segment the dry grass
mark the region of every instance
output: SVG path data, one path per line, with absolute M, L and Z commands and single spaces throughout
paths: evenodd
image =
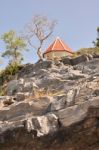
M 4 86 L 0 86 L 0 96 L 3 96 L 7 94 L 7 85 L 2 85 Z
M 99 48 L 81 48 L 81 49 L 77 51 L 73 54 L 73 58 L 74 58 L 80 55 L 87 54 L 92 54 L 92 56 L 95 52 L 95 54 L 99 54 Z
M 63 90 L 59 91 L 57 91 L 57 92 L 53 90 L 54 91 L 47 91 L 42 89 L 38 91 L 35 91 L 33 95 L 32 95 L 28 98 L 26 99 L 30 101 L 34 99 L 39 99 L 45 97 L 53 97 L 59 95 L 64 94 L 64 91 Z

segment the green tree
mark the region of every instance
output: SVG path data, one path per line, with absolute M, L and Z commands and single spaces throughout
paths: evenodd
M 93 41 L 94 46 L 98 48 L 99 48 L 99 27 L 97 27 L 97 36 L 96 41 Z
M 99 27 L 97 27 L 97 40 L 96 38 L 97 42 L 96 40 L 96 46 L 99 47 Z
M 1 38 L 5 43 L 6 50 L 2 53 L 2 57 L 8 57 L 9 59 L 9 63 L 12 64 L 20 64 L 23 59 L 22 55 L 22 51 L 25 50 L 26 50 L 26 43 L 21 37 L 17 36 L 16 32 L 12 30 L 8 31 L 10 32 L 4 33 L 1 37 Z

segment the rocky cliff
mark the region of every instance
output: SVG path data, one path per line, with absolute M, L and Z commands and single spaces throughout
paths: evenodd
M 0 150 L 99 150 L 99 58 L 94 58 L 94 59 L 82 61 L 83 62 L 72 66 L 65 63 L 56 63 L 49 61 L 39 62 L 35 64 L 28 64 L 23 67 L 16 75 L 14 79 L 7 84 L 7 95 L 0 97 Z

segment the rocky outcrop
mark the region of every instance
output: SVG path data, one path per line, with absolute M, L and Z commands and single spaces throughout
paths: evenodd
M 99 55 L 97 54 L 92 54 L 94 55 L 88 54 L 84 54 L 77 57 L 73 58 L 71 58 L 65 57 L 60 61 L 64 63 L 62 64 L 74 65 L 72 66 L 76 65 L 80 63 L 87 62 L 91 60 L 93 60 L 93 58 L 99 58 Z
M 41 62 L 36 63 L 38 64 L 30 64 L 25 66 L 17 75 L 17 79 L 9 82 L 7 86 L 7 96 L 0 97 L 0 150 L 63 150 L 99 150 L 99 58 L 93 58 L 93 59 L 79 64 L 74 66 L 61 65 L 57 65 L 53 62 L 49 61 Z

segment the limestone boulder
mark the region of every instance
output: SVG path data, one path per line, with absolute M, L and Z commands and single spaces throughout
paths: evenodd
M 77 88 L 73 89 L 71 89 L 67 92 L 66 99 L 66 104 L 67 106 L 71 106 L 71 105 L 75 104 L 75 97 L 77 93 Z
M 13 80 L 9 82 L 7 86 L 7 95 L 11 96 L 16 94 L 17 92 L 22 91 L 23 85 L 19 80 Z
M 33 100 L 28 98 L 26 101 L 22 101 L 24 100 L 22 99 L 19 101 L 15 101 L 13 104 L 8 107 L 1 108 L 0 113 L 0 121 L 7 120 L 16 120 L 18 118 L 22 118 L 22 116 L 26 116 L 27 114 L 31 114 L 35 116 L 36 115 L 43 115 L 47 113 L 45 112 L 49 112 L 49 106 L 52 100 L 52 98 L 50 97 L 44 97 L 37 99 L 33 99 Z M 20 98 L 23 98 L 23 96 L 21 95 L 22 97 Z
M 63 64 L 67 65 L 71 65 L 71 59 L 67 57 L 64 57 L 64 59 L 63 57 L 61 61 L 63 62 Z
M 52 67 L 53 63 L 52 61 L 48 60 L 45 61 L 37 62 L 34 66 L 33 70 L 36 71 L 40 70 L 41 69 L 47 69 Z
M 33 83 L 29 82 L 25 82 L 24 85 L 23 90 L 21 91 L 26 92 L 31 92 L 33 89 Z
M 95 94 L 97 96 L 99 96 L 99 89 L 97 89 L 92 93 Z
M 36 99 L 31 100 L 29 103 L 30 104 L 33 111 L 34 113 L 35 111 L 35 114 L 39 115 L 43 115 L 50 111 L 50 106 L 49 108 L 50 105 L 53 100 L 53 98 L 49 96 L 45 96 L 47 97 L 43 97 Z
M 12 122 L 4 121 L 0 121 L 0 134 L 3 132 L 7 133 L 6 132 L 6 131 L 10 132 L 11 131 L 10 135 L 14 135 L 13 132 L 13 130 L 17 128 L 18 129 L 19 128 L 23 129 L 21 128 L 24 128 L 24 121 L 22 120 L 17 120 L 19 121 Z M 1 137 L 0 135 L 0 144 L 4 143 L 5 141 L 4 142 L 4 137 Z M 7 136 L 7 141 L 9 139 Z M 8 134 L 9 134 L 9 133 L 8 132 Z
M 85 118 L 87 112 L 83 110 L 80 106 L 76 105 L 69 107 L 58 111 L 58 114 L 59 120 L 62 126 L 66 127 L 78 122 L 79 122 Z
M 73 69 L 69 70 L 69 79 L 75 80 L 78 79 L 83 78 L 87 78 L 89 76 L 86 74 L 81 73 L 79 70 L 71 70 Z
M 16 95 L 14 99 L 19 102 L 20 101 L 24 101 L 26 97 L 25 94 L 26 93 L 19 92 L 17 93 L 16 94 Z M 28 95 L 29 95 L 29 94 L 28 93 Z
M 58 130 L 58 119 L 56 115 L 52 114 L 47 114 L 49 115 L 35 117 L 33 118 L 28 118 L 25 122 L 26 130 L 27 128 L 28 132 L 31 132 L 32 130 L 32 134 L 34 130 L 35 131 L 34 134 L 35 132 L 34 136 L 41 137 L 39 136 L 43 136 L 54 131 L 54 132 Z
M 4 108 L 1 110 L 0 111 L 0 118 L 1 122 L 3 120 L 8 120 L 19 117 L 23 115 L 27 115 L 25 114 L 33 112 L 32 111 L 32 109 L 30 105 L 28 104 L 30 103 L 24 102 L 19 102 L 21 103 L 17 103 L 13 105 L 12 105 L 8 108 Z
M 66 95 L 61 95 L 57 96 L 53 98 L 53 102 L 51 104 L 51 111 L 56 111 L 62 109 L 66 107 Z
M 95 97 L 91 97 L 93 98 L 90 100 L 90 107 L 93 107 L 98 108 L 99 106 L 99 96 Z
M 77 65 L 78 64 L 89 60 L 87 56 L 86 55 L 82 55 L 80 56 L 79 56 L 73 59 L 71 59 L 71 64 L 73 65 Z

